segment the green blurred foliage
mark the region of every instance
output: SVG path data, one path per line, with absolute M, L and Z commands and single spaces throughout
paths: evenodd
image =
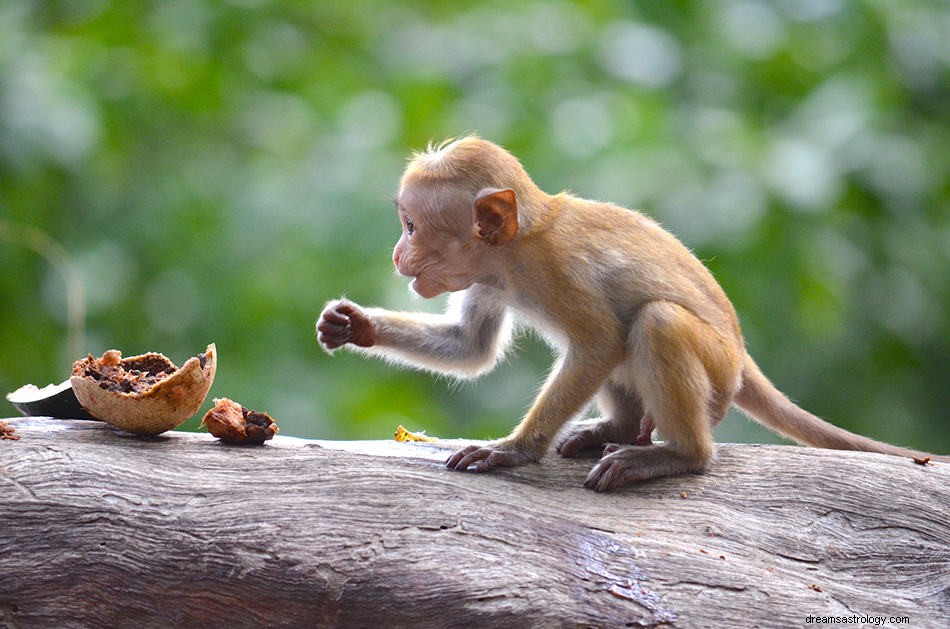
M 389 202 L 407 153 L 429 142 L 473 130 L 515 151 L 541 186 L 643 208 L 680 236 L 711 267 L 737 305 L 751 352 L 776 383 L 802 405 L 854 431 L 935 451 L 950 451 L 947 411 L 950 406 L 950 4 L 935 2 L 783 0 L 479 2 L 24 0 L 0 5 L 0 390 L 63 380 L 76 353 L 161 351 L 179 363 L 215 340 L 221 358 L 212 395 L 228 396 L 278 417 L 283 434 L 329 438 L 384 438 L 400 423 L 438 435 L 484 438 L 505 434 L 529 403 L 550 362 L 549 352 L 530 335 L 498 371 L 472 384 L 403 371 L 347 354 L 328 357 L 314 342 L 313 323 L 324 302 L 343 293 L 363 303 L 437 311 L 442 303 L 419 302 L 391 270 L 390 251 L 399 227 Z M 25 228 L 37 228 L 60 244 L 82 280 L 87 305 L 85 334 L 67 346 L 67 287 L 62 270 L 25 244 Z M 770 435 L 732 417 L 719 428 L 719 440 L 771 440 Z

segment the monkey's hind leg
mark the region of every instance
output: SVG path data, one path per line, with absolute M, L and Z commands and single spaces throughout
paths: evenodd
M 625 484 L 659 477 L 703 471 L 714 451 L 711 429 L 725 414 L 738 381 L 740 361 L 734 359 L 735 351 L 713 330 L 687 310 L 668 302 L 652 302 L 643 308 L 631 331 L 629 356 L 626 364 L 648 416 L 653 419 L 666 441 L 662 445 L 609 447 L 585 480 L 584 486 L 599 491 L 611 490 Z
M 645 414 L 641 398 L 621 383 L 609 381 L 601 387 L 596 400 L 603 417 L 575 421 L 562 433 L 556 448 L 558 453 L 565 457 L 573 457 L 583 450 L 595 448 L 599 450 L 608 444 L 631 444 L 648 445 L 654 425 L 652 419 Z

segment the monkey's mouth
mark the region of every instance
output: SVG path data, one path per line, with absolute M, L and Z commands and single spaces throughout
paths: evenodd
M 418 276 L 413 276 L 410 285 L 411 289 L 422 298 L 427 299 L 434 297 L 440 294 L 444 291 L 431 284 L 426 282 L 421 276 L 417 275 Z

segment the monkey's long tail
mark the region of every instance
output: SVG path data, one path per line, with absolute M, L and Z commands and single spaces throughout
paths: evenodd
M 775 387 L 761 371 L 752 358 L 746 355 L 743 371 L 743 384 L 734 399 L 737 406 L 765 426 L 778 433 L 799 443 L 822 448 L 873 452 L 903 457 L 930 458 L 950 463 L 948 458 L 931 455 L 878 441 L 852 433 L 829 423 L 797 406 Z

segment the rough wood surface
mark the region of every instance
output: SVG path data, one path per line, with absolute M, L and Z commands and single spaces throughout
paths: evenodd
M 229 447 L 204 434 L 170 433 L 158 438 L 135 438 L 96 422 L 23 418 L 7 420 L 20 440 L 0 440 L 0 627 L 292 626 L 391 627 L 546 627 L 577 626 L 776 627 L 805 626 L 808 616 L 907 616 L 912 627 L 945 627 L 950 613 L 950 464 L 923 466 L 896 457 L 792 447 L 723 445 L 707 474 L 655 481 L 609 494 L 596 494 L 580 486 L 593 459 L 563 460 L 551 455 L 540 464 L 486 474 L 449 472 L 440 463 L 458 443 L 321 442 L 279 437 L 262 447 Z

